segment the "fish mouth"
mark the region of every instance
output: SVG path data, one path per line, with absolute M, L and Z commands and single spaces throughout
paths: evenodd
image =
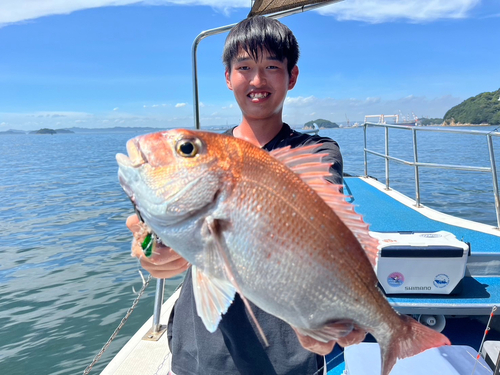
M 126 146 L 128 155 L 129 156 L 119 153 L 115 156 L 118 163 L 121 167 L 137 168 L 147 163 L 148 161 L 147 156 L 141 151 L 140 143 L 138 139 L 132 139 L 127 142 Z
M 128 156 L 124 154 L 119 153 L 115 156 L 119 167 L 118 178 L 119 178 L 119 182 L 125 192 L 129 197 L 135 208 L 135 196 L 133 191 L 129 183 L 130 178 L 128 177 L 130 173 L 127 172 L 127 170 L 134 170 L 144 165 L 148 162 L 146 155 L 142 151 L 140 145 L 139 140 L 134 138 L 128 141 L 126 145 Z

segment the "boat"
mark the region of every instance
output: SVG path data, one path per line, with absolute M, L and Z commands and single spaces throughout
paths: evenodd
M 345 194 L 358 213 L 362 214 L 374 233 L 409 234 L 422 234 L 426 237 L 435 237 L 437 233 L 447 232 L 466 246 L 462 271 L 461 290 L 448 294 L 401 293 L 387 295 L 388 302 L 402 314 L 408 314 L 426 325 L 447 335 L 453 343 L 451 347 L 432 349 L 413 357 L 398 361 L 390 374 L 437 374 L 441 375 L 462 374 L 499 374 L 498 356 L 500 345 L 500 332 L 491 326 L 491 320 L 500 302 L 500 198 L 497 180 L 494 148 L 492 139 L 500 136 L 500 132 L 418 127 L 365 121 L 360 127 L 364 127 L 364 146 L 361 151 L 364 155 L 364 174 L 359 176 L 346 175 L 344 179 Z M 422 168 L 437 168 L 487 173 L 492 175 L 497 225 L 493 226 L 463 219 L 439 212 L 421 203 L 419 173 Z M 163 303 L 164 280 L 157 280 L 155 307 L 154 314 L 136 333 L 102 371 L 102 375 L 151 374 L 165 375 L 169 373 L 170 357 L 165 330 L 171 310 L 179 294 L 179 289 Z M 419 162 L 417 134 L 423 131 L 459 133 L 485 137 L 489 150 L 490 159 L 487 166 L 481 167 Z M 368 337 L 363 343 L 343 349 L 336 346 L 333 352 L 326 357 L 326 372 L 330 375 L 361 375 L 380 374 L 380 360 L 378 344 Z M 414 169 L 415 196 L 410 197 L 392 189 L 389 163 L 398 163 Z M 411 131 L 413 136 L 413 160 L 405 160 L 389 154 L 389 131 Z M 204 37 L 228 31 L 234 24 L 202 32 L 193 43 L 194 119 L 196 128 L 200 127 L 198 101 L 196 48 Z M 367 135 L 373 128 L 383 128 L 385 136 L 378 141 L 385 144 L 385 153 L 368 148 Z M 385 182 L 369 176 L 371 157 L 382 159 L 385 163 Z M 304 1 L 294 1 L 301 4 L 298 8 L 290 5 L 270 11 L 275 18 L 307 10 Z M 258 6 L 266 7 L 271 1 L 255 1 L 251 14 L 258 14 Z M 311 1 L 311 9 L 331 2 Z M 447 284 L 446 278 L 436 278 L 436 285 Z M 84 373 L 90 372 L 92 365 Z

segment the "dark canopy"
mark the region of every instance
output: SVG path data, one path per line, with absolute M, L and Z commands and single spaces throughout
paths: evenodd
M 333 1 L 331 0 L 255 0 L 251 10 L 248 17 L 260 15 L 265 15 L 296 8 L 308 5 L 315 4 L 328 3 Z

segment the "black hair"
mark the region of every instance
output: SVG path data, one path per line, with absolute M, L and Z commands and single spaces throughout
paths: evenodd
M 291 30 L 286 26 L 275 19 L 262 16 L 257 16 L 243 20 L 233 27 L 227 37 L 225 43 L 223 55 L 223 62 L 227 70 L 231 70 L 231 63 L 237 56 L 241 48 L 256 61 L 265 49 L 272 57 L 282 61 L 287 58 L 287 69 L 290 76 L 293 68 L 297 63 L 299 56 L 299 47 L 296 39 Z

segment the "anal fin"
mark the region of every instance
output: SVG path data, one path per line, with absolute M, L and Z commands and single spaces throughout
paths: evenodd
M 294 327 L 299 333 L 305 336 L 309 336 L 316 340 L 323 342 L 328 342 L 333 340 L 337 341 L 338 339 L 346 336 L 352 332 L 354 328 L 353 320 L 339 320 L 327 324 L 320 329 L 307 329 Z

